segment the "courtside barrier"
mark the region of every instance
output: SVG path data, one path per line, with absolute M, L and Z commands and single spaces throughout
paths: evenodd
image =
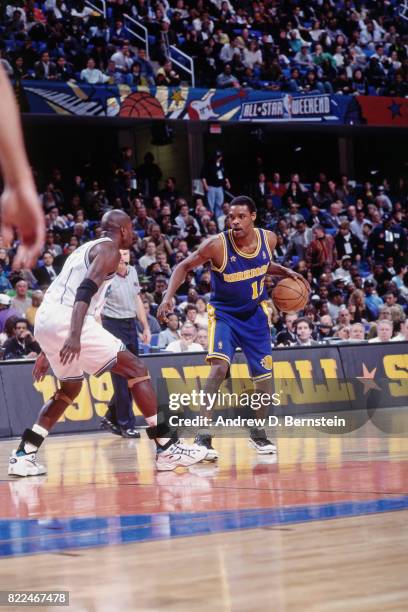
M 373 411 L 377 408 L 389 408 L 408 405 L 408 341 L 391 343 L 324 345 L 278 349 L 273 351 L 272 380 L 273 390 L 280 394 L 281 401 L 275 412 L 277 416 L 287 414 L 296 415 L 316 413 L 333 414 L 362 408 Z M 0 362 L 0 437 L 19 436 L 37 417 L 41 405 L 53 395 L 57 388 L 57 381 L 50 372 L 41 383 L 32 384 L 32 362 Z M 209 367 L 205 362 L 204 353 L 176 354 L 161 353 L 143 356 L 162 404 L 172 390 L 202 389 L 209 372 Z M 55 433 L 92 431 L 99 430 L 100 419 L 105 413 L 112 394 L 112 386 L 109 372 L 98 378 L 90 377 L 86 379 L 80 394 L 73 405 L 69 406 L 62 419 L 55 427 Z M 236 391 L 249 376 L 244 356 L 239 352 L 231 368 L 230 388 Z M 138 424 L 143 425 L 145 421 L 135 405 Z

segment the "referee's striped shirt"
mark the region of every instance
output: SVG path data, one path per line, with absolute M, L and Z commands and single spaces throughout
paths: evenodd
M 104 307 L 102 311 L 102 316 L 118 319 L 128 319 L 136 317 L 137 310 L 136 307 L 136 297 L 140 292 L 140 287 L 136 269 L 129 265 L 127 269 L 126 277 L 116 273 L 108 290 Z

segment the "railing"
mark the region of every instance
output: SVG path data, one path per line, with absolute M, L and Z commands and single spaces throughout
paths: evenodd
M 181 70 L 188 74 L 191 80 L 191 86 L 195 88 L 195 79 L 194 62 L 193 58 L 188 55 L 176 47 L 175 45 L 169 46 L 168 51 L 169 58 L 175 66 L 177 66 L 179 70 Z
M 104 0 L 85 0 L 86 5 L 88 6 L 101 15 L 106 19 L 106 1 Z
M 127 14 L 123 14 L 124 22 L 124 26 L 131 36 L 137 41 L 138 45 L 142 44 L 146 51 L 146 54 L 149 59 L 149 46 L 148 31 L 146 27 L 136 20 Z

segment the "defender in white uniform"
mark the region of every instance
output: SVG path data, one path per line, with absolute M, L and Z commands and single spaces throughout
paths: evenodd
M 115 275 L 115 272 L 105 278 L 97 292 L 92 298 L 83 325 L 81 335 L 81 351 L 78 358 L 66 364 L 61 364 L 60 351 L 69 333 L 72 311 L 75 301 L 77 289 L 82 281 L 86 276 L 89 266 L 89 254 L 95 245 L 108 241 L 112 242 L 111 238 L 105 237 L 84 244 L 71 254 L 66 261 L 62 271 L 49 287 L 37 312 L 35 324 L 34 334 L 47 357 L 53 372 L 60 381 L 69 380 L 82 380 L 84 372 L 97 376 L 109 369 L 116 361 L 118 352 L 124 349 L 123 343 L 108 332 L 95 320 L 95 314 L 99 314 L 104 304 L 106 293 Z
M 36 461 L 36 453 L 51 429 L 80 392 L 84 373 L 98 376 L 104 371 L 109 370 L 126 378 L 132 395 L 148 423 L 147 436 L 155 440 L 157 452 L 156 465 L 158 470 L 171 470 L 179 466 L 188 466 L 204 459 L 208 451 L 195 445 L 189 446 L 179 441 L 176 432 L 172 432 L 166 423 L 157 421 L 157 399 L 147 370 L 140 359 L 125 348 L 123 344 L 96 321 L 95 316 L 102 309 L 106 292 L 115 274 L 120 258 L 120 249 L 127 249 L 133 244 L 133 230 L 131 219 L 122 210 L 112 210 L 102 218 L 103 237 L 82 246 L 69 256 L 60 274 L 48 289 L 42 304 L 37 313 L 35 325 L 35 335 L 43 350 L 36 362 L 33 373 L 35 381 L 41 380 L 50 366 L 59 380 L 61 387 L 43 407 L 36 423 L 24 432 L 18 448 L 12 454 L 9 460 L 9 475 L 24 476 L 44 474 L 46 469 Z

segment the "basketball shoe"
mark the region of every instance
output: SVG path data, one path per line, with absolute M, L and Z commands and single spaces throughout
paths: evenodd
M 206 449 L 207 453 L 204 459 L 206 461 L 216 461 L 218 458 L 218 452 L 213 448 L 212 443 L 212 437 L 210 433 L 204 431 L 197 434 L 194 443 L 198 446 Z
M 266 433 L 264 429 L 253 428 L 250 432 L 249 444 L 256 450 L 258 454 L 263 455 L 276 453 L 277 451 L 276 445 L 267 438 Z
M 156 458 L 156 467 L 158 471 L 169 471 L 177 468 L 178 467 L 187 467 L 203 460 L 207 453 L 207 448 L 195 445 L 189 445 L 178 439 L 177 441 L 172 443 L 166 448 L 158 448 Z
M 35 452 L 27 454 L 18 454 L 14 449 L 9 459 L 8 475 L 21 476 L 21 477 L 30 476 L 36 476 L 46 474 L 46 468 L 37 462 L 36 454 Z

